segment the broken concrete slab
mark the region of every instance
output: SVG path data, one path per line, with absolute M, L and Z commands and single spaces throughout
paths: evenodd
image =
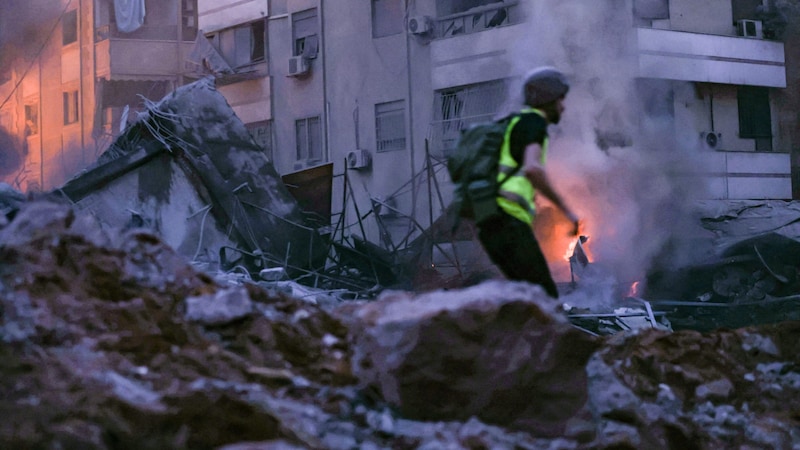
M 651 270 L 646 279 L 646 287 L 642 295 L 650 301 L 654 310 L 667 315 L 675 329 L 687 328 L 699 330 L 708 330 L 719 327 L 735 328 L 758 324 L 800 319 L 800 276 L 800 260 L 797 256 L 800 252 L 800 241 L 775 232 L 769 232 L 751 237 L 727 238 L 728 245 L 719 249 L 719 254 L 712 258 L 673 270 Z
M 716 233 L 720 245 L 725 246 L 730 245 L 732 240 L 740 240 L 771 232 L 776 232 L 788 237 L 800 238 L 800 202 L 794 201 L 763 200 L 737 201 L 709 201 L 698 202 L 697 211 L 705 228 Z
M 327 247 L 318 233 L 306 221 L 296 201 L 290 194 L 262 149 L 255 144 L 245 127 L 215 87 L 212 78 L 204 78 L 176 90 L 148 108 L 99 158 L 95 165 L 73 178 L 55 192 L 69 199 L 77 208 L 92 213 L 107 227 L 145 227 L 162 236 L 166 242 L 191 261 L 210 269 L 229 268 L 239 265 L 255 273 L 266 267 L 282 266 L 294 275 L 324 265 Z

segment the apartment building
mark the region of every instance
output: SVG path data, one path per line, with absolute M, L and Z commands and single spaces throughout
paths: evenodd
M 769 2 L 736 0 L 720 0 L 701 3 L 679 0 L 662 3 L 661 8 L 641 14 L 636 18 L 639 55 L 639 77 L 669 82 L 673 103 L 674 128 L 676 135 L 683 137 L 683 145 L 689 145 L 694 134 L 699 136 L 702 143 L 704 168 L 710 179 L 710 197 L 726 199 L 792 198 L 791 163 L 792 138 L 797 124 L 787 117 L 788 109 L 797 107 L 780 102 L 787 87 L 787 73 L 784 43 L 773 39 L 777 30 L 762 20 L 771 7 Z
M 49 190 L 58 186 L 95 161 L 97 156 L 119 135 L 122 126 L 144 108 L 145 99 L 158 100 L 177 86 L 187 82 L 184 60 L 193 47 L 197 29 L 196 0 L 143 0 L 124 2 L 109 0 L 41 0 L 29 2 L 12 2 L 3 9 L 2 20 L 3 63 L 0 78 L 0 125 L 11 142 L 1 150 L 4 154 L 0 179 L 23 191 Z
M 402 0 L 372 0 L 369 5 L 353 0 L 260 0 L 215 2 L 199 0 L 199 27 L 230 67 L 218 72 L 218 86 L 282 174 L 328 165 L 333 173 L 333 210 L 346 214 L 351 227 L 361 218 L 370 217 L 360 225 L 369 238 L 385 242 L 407 238 L 435 221 L 448 201 L 448 178 L 441 161 L 452 150 L 461 128 L 492 117 L 508 108 L 520 78 L 535 64 L 553 64 L 565 70 L 591 99 L 598 100 L 598 78 L 632 80 L 632 106 L 607 103 L 594 127 L 596 147 L 628 146 L 648 133 L 670 135 L 670 151 L 691 155 L 693 169 L 703 177 L 707 199 L 792 199 L 792 149 L 797 147 L 796 86 L 787 83 L 787 66 L 779 21 L 774 21 L 775 5 L 763 0 L 604 0 L 587 7 L 585 2 L 533 2 L 529 0 L 438 0 L 434 2 L 410 2 Z M 571 39 L 587 29 L 597 31 L 584 42 Z

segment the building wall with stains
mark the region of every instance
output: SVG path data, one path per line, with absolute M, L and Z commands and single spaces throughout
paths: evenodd
M 185 82 L 183 57 L 191 47 L 196 27 L 194 0 L 145 0 L 146 11 L 142 27 L 130 32 L 121 32 L 113 19 L 113 3 L 90 0 L 59 0 L 51 3 L 45 0 L 4 5 L 5 26 L 11 30 L 3 35 L 3 50 L 6 73 L 13 73 L 13 80 L 0 84 L 9 99 L 0 109 L 14 117 L 12 129 L 19 145 L 15 150 L 20 157 L 14 169 L 4 170 L 0 179 L 23 191 L 51 190 L 58 187 L 92 163 L 124 126 L 125 117 L 134 120 L 136 111 L 144 107 L 143 99 L 159 100 L 167 84 L 170 89 Z M 151 97 L 155 85 L 159 85 L 158 98 Z M 121 104 L 109 104 L 108 98 L 119 100 Z M 122 114 L 127 104 L 130 114 Z M 10 48 L 18 48 L 13 52 L 6 52 Z M 121 96 L 115 90 L 125 91 Z

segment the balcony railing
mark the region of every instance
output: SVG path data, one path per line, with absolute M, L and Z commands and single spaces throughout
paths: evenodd
M 443 38 L 483 31 L 497 27 L 523 22 L 522 10 L 516 1 L 512 2 L 505 2 L 473 8 L 471 10 L 434 19 L 434 38 Z
M 154 40 L 157 41 L 178 41 L 178 26 L 174 25 L 154 26 L 143 26 L 133 32 L 125 33 L 118 30 L 115 24 L 111 23 L 96 28 L 95 33 L 95 42 L 99 42 L 108 39 Z M 189 30 L 183 35 L 183 40 L 190 41 L 195 40 L 195 35 Z

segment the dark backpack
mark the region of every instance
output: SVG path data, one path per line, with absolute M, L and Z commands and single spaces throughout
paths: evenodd
M 474 219 L 477 224 L 501 212 L 496 200 L 501 185 L 519 170 L 520 166 L 512 173 L 498 181 L 500 151 L 508 124 L 515 115 L 511 115 L 499 120 L 475 124 L 462 131 L 454 152 L 447 158 L 447 169 L 454 184 L 453 211 L 457 216 Z M 457 221 L 454 228 L 458 225 Z

